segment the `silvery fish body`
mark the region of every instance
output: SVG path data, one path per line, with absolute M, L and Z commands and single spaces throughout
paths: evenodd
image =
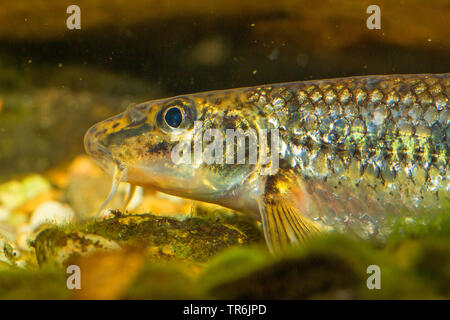
M 450 74 L 424 74 L 420 75 L 380 75 L 285 83 L 194 94 L 152 101 L 130 106 L 126 112 L 97 124 L 88 131 L 85 138 L 86 150 L 103 168 L 115 176 L 117 181 L 127 181 L 134 185 L 148 186 L 170 194 L 214 203 L 261 218 L 268 247 L 275 250 L 288 244 L 298 242 L 321 230 L 330 229 L 353 232 L 363 237 L 383 235 L 386 217 L 390 215 L 412 215 L 426 208 L 441 208 L 448 199 L 450 188 L 449 170 L 450 136 L 449 118 Z M 276 132 L 278 140 L 266 139 L 265 143 L 256 135 L 257 150 L 269 155 L 276 148 L 276 159 L 250 161 L 252 149 L 244 145 L 246 161 L 242 163 L 229 163 L 227 156 L 235 157 L 235 147 L 214 150 L 216 161 L 212 163 L 193 161 L 186 163 L 173 163 L 173 151 L 183 141 L 194 149 L 200 138 L 203 147 L 220 138 L 225 140 L 230 130 L 261 133 Z M 211 138 L 195 134 L 199 128 L 204 132 L 212 128 L 222 134 Z M 262 174 L 262 169 L 274 169 L 274 160 L 277 167 L 268 174 Z

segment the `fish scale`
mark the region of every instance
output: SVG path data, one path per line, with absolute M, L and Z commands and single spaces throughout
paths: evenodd
M 289 146 L 289 152 L 285 157 L 300 177 L 307 182 L 308 190 L 318 200 L 319 208 L 310 208 L 311 216 L 330 226 L 349 221 L 349 217 L 354 216 L 356 221 L 361 221 L 362 216 L 370 217 L 375 225 L 380 223 L 388 204 L 413 209 L 422 205 L 435 207 L 447 196 L 450 189 L 448 173 L 449 151 L 449 102 L 450 78 L 448 74 L 440 75 L 414 75 L 374 76 L 312 81 L 264 87 L 248 91 L 249 101 L 257 104 L 272 123 L 286 123 L 281 137 Z M 280 115 L 275 109 L 275 104 L 282 105 L 288 111 Z M 286 98 L 280 98 L 280 92 L 289 92 Z M 384 209 L 379 206 L 380 200 L 384 202 Z M 341 218 L 330 220 L 330 216 Z

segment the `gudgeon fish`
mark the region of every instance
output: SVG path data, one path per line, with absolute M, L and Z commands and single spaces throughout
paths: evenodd
M 213 203 L 253 216 L 261 221 L 269 250 L 275 251 L 303 241 L 323 230 L 335 230 L 354 233 L 364 238 L 373 237 L 383 233 L 383 227 L 389 215 L 409 215 L 427 208 L 443 208 L 450 191 L 449 167 L 450 131 L 449 121 L 450 73 L 442 74 L 398 75 L 379 75 L 284 83 L 191 94 L 130 105 L 125 112 L 94 125 L 86 133 L 84 143 L 88 154 L 107 172 L 113 176 L 113 186 L 107 201 L 111 198 L 120 182 L 147 187 L 176 196 Z M 214 157 L 214 161 L 200 161 L 193 151 L 200 146 Z M 174 151 L 181 146 L 187 147 L 181 153 L 187 161 L 174 161 Z M 228 140 L 229 133 L 244 132 L 244 139 L 233 136 Z M 250 141 L 254 142 L 260 153 L 256 160 Z M 245 161 L 235 160 L 241 150 Z M 221 149 L 222 144 L 233 143 L 237 144 Z

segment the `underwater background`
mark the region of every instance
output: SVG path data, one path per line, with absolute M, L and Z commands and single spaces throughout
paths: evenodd
M 215 299 L 415 299 L 450 299 L 450 206 L 421 215 L 415 220 L 399 218 L 386 241 L 362 241 L 346 235 L 331 234 L 312 241 L 281 256 L 274 257 L 266 250 L 260 224 L 235 212 L 212 205 L 176 198 L 149 190 L 140 190 L 129 208 L 131 213 L 97 221 L 91 220 L 106 197 L 111 181 L 86 155 L 83 148 L 83 135 L 91 125 L 124 110 L 128 104 L 188 93 L 280 82 L 375 74 L 418 73 L 442 73 L 450 71 L 450 2 L 443 0 L 419 1 L 310 1 L 290 0 L 272 1 L 218 0 L 214 1 L 92 0 L 2 1 L 0 8 L 0 191 L 0 299 Z M 82 270 L 82 290 L 68 290 L 66 267 L 77 264 Z M 67 7 L 75 4 L 81 8 L 81 29 L 69 30 L 66 25 Z M 374 3 L 381 9 L 381 29 L 368 29 L 366 8 Z M 370 264 L 381 268 L 381 290 L 369 290 L 366 284 Z M 122 188 L 109 207 L 118 209 L 127 188 Z

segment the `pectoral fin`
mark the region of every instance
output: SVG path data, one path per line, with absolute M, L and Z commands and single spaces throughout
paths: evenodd
M 107 198 L 101 206 L 96 215 L 97 218 L 99 218 L 103 210 L 115 195 L 118 189 L 120 182 L 125 170 L 124 168 L 119 168 L 117 165 L 115 168 L 110 192 Z
M 293 199 L 295 193 L 285 187 L 289 185 L 289 181 L 285 181 L 281 184 L 272 182 L 266 190 L 264 197 L 259 202 L 259 206 L 266 242 L 271 252 L 276 252 L 287 248 L 295 244 L 303 242 L 312 236 L 317 235 L 320 231 L 319 226 L 313 221 L 301 213 L 299 209 L 295 204 L 299 202 Z

